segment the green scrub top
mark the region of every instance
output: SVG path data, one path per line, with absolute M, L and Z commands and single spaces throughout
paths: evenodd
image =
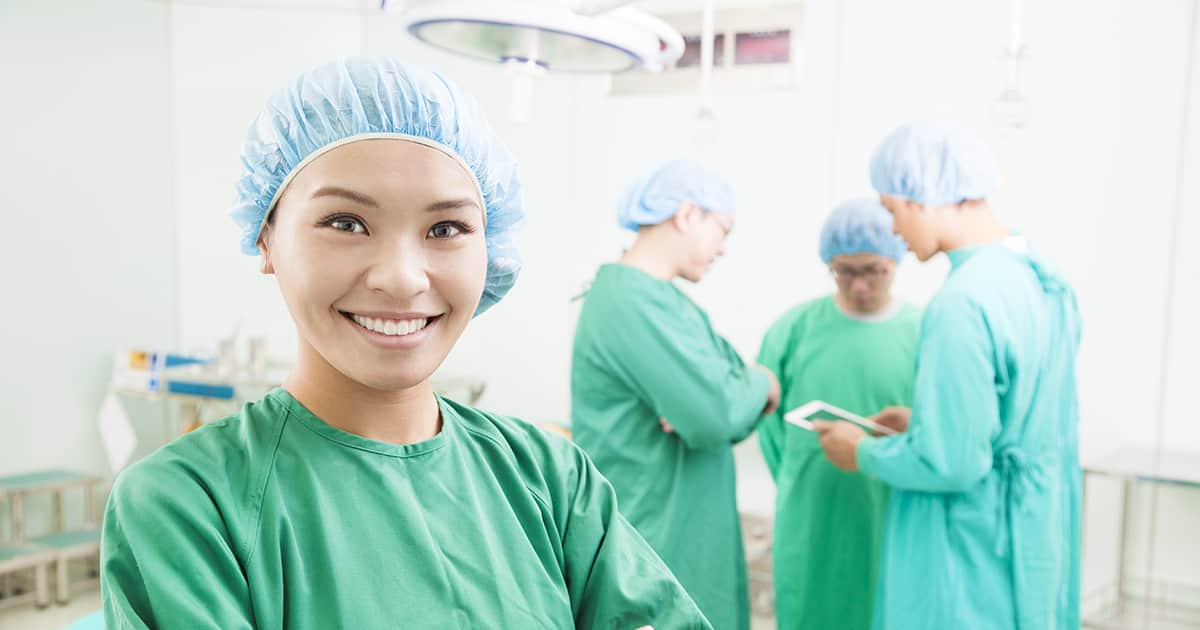
M 718 630 L 736 630 L 749 628 L 747 573 L 736 502 L 735 473 L 732 445 L 751 434 L 766 403 L 769 381 L 764 373 L 744 364 L 730 344 L 714 332 L 706 313 L 676 287 L 632 267 L 612 263 L 601 267 L 585 299 L 577 326 L 572 363 L 572 426 L 574 437 L 616 489 L 622 511 L 660 555 Z M 665 418 L 675 429 L 674 433 L 663 432 L 658 418 Z
M 812 400 L 821 400 L 863 416 L 873 415 L 887 406 L 911 405 L 914 359 L 921 318 L 921 310 L 903 303 L 881 317 L 857 318 L 843 313 L 831 296 L 804 303 L 783 315 L 766 333 L 758 360 L 779 375 L 783 392 L 781 409 L 765 418 L 758 428 L 760 446 L 777 486 L 773 555 L 777 618 L 779 630 L 813 629 L 869 630 L 889 495 L 887 484 L 858 473 L 848 473 L 835 468 L 822 453 L 816 434 L 784 421 L 783 414 Z
M 279 388 L 237 415 L 205 426 L 168 444 L 118 476 L 105 514 L 101 556 L 101 583 L 106 622 L 110 629 L 167 627 L 195 629 L 284 628 L 294 629 L 455 628 L 599 628 L 619 630 L 711 627 L 651 548 L 618 512 L 612 488 L 578 448 L 531 425 L 439 399 L 443 430 L 430 440 L 406 446 L 377 442 L 329 426 Z

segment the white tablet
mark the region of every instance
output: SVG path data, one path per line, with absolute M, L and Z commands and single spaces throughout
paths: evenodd
M 896 431 L 840 408 L 818 400 L 813 400 L 784 414 L 784 419 L 788 422 L 810 431 L 814 430 L 811 419 L 818 414 L 822 414 L 854 423 L 866 430 L 882 435 L 895 435 Z

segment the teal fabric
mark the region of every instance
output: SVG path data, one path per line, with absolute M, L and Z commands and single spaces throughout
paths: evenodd
M 935 628 L 970 628 L 974 630 L 1078 630 L 1081 487 L 1078 447 L 1075 359 L 1082 329 L 1074 293 L 1061 277 L 1038 260 L 999 245 L 950 252 L 953 269 L 946 284 L 926 310 L 918 347 L 912 421 L 906 434 L 862 440 L 857 451 L 860 469 L 892 486 L 874 625 L 875 630 L 919 630 Z

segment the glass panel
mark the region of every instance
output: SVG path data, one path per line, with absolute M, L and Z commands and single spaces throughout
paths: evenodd
M 791 43 L 789 30 L 737 33 L 735 37 L 735 47 L 734 60 L 736 65 L 745 65 L 786 63 L 790 61 Z

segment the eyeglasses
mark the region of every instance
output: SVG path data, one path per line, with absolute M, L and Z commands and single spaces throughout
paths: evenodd
M 838 265 L 830 265 L 830 273 L 837 282 L 851 282 L 855 279 L 860 277 L 870 281 L 875 281 L 887 276 L 889 272 L 889 268 L 873 265 L 861 268 L 857 268 Z

